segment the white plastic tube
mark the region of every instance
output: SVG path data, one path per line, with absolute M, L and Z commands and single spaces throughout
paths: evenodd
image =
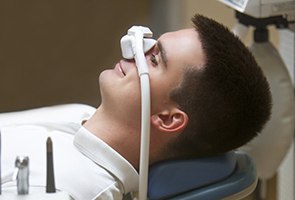
M 150 98 L 150 87 L 148 67 L 146 61 L 145 56 L 145 52 L 152 48 L 156 42 L 155 40 L 146 38 L 144 37 L 152 37 L 152 32 L 148 28 L 140 26 L 134 26 L 128 30 L 128 35 L 124 36 L 121 40 L 121 44 L 122 54 L 124 58 L 129 59 L 134 58 L 136 65 L 138 69 L 138 73 L 140 78 L 141 92 L 141 136 L 140 151 L 139 186 L 139 192 L 138 196 L 139 200 L 147 200 L 148 177 L 149 157 L 150 131 L 150 105 L 151 107 Z
M 140 156 L 140 160 L 139 183 L 139 200 L 143 200 L 147 199 L 147 189 L 148 177 L 149 155 L 150 133 L 150 86 L 148 70 L 146 61 L 143 49 L 143 34 L 140 30 L 135 33 L 135 61 L 138 68 L 138 72 L 140 77 L 141 91 L 141 137 Z

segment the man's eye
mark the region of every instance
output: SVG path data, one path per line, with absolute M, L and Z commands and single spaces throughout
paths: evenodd
M 152 54 L 150 60 L 151 58 L 151 62 L 155 65 L 158 65 L 158 62 L 156 58 L 156 55 Z

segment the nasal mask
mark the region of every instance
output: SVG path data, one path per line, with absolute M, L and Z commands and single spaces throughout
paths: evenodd
M 147 198 L 148 167 L 149 165 L 149 154 L 150 132 L 150 88 L 148 67 L 146 62 L 145 53 L 149 51 L 156 44 L 156 40 L 152 39 L 152 33 L 150 29 L 146 27 L 138 26 L 132 26 L 128 31 L 127 35 L 123 36 L 120 41 L 121 45 L 121 49 L 123 58 L 128 59 L 135 59 L 135 64 L 138 69 L 138 73 L 140 78 L 141 92 L 141 136 L 140 151 L 139 186 L 139 200 L 146 200 Z
M 141 57 L 146 53 L 155 45 L 157 41 L 153 39 L 152 38 L 152 34 L 153 35 L 150 29 L 146 27 L 140 26 L 133 26 L 128 30 L 127 35 L 123 36 L 120 41 L 121 45 L 121 49 L 123 58 L 128 59 L 135 59 L 136 65 L 138 69 L 139 73 L 139 75 L 143 73 L 148 73 L 148 69 L 144 69 L 146 66 L 146 61 Z

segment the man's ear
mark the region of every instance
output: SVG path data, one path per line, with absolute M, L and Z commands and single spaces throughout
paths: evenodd
M 151 117 L 151 122 L 154 127 L 159 130 L 163 132 L 169 133 L 182 132 L 187 125 L 189 119 L 188 118 L 187 114 L 181 110 L 177 108 L 175 108 L 171 111 L 164 111 L 160 113 L 156 114 Z

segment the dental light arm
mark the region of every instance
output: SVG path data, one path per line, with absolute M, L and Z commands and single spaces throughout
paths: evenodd
M 149 154 L 150 132 L 150 92 L 149 73 L 144 53 L 145 54 L 147 52 L 155 45 L 156 41 L 150 38 L 144 38 L 147 37 L 152 37 L 152 32 L 147 27 L 137 26 L 133 26 L 128 30 L 128 34 L 122 37 L 121 41 L 121 45 L 122 55 L 125 59 L 135 59 L 135 62 L 138 69 L 138 73 L 140 77 L 141 93 L 142 104 L 141 109 L 141 135 L 140 158 L 139 185 L 139 200 L 143 200 L 147 199 L 148 168 L 149 164 Z

